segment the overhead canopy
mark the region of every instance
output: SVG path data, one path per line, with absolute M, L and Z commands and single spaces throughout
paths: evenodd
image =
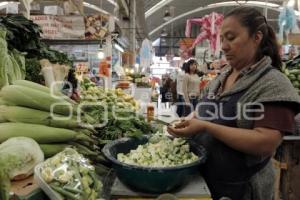
M 265 13 L 269 24 L 277 31 L 278 29 L 278 16 L 282 5 L 284 0 L 253 1 L 233 1 L 211 0 L 148 0 L 144 0 L 145 7 L 146 13 L 145 11 L 146 23 L 148 28 L 149 38 L 153 40 L 159 37 L 163 29 L 167 31 L 170 37 L 171 31 L 171 26 L 173 23 L 173 37 L 184 37 L 184 32 L 186 20 L 190 18 L 196 18 L 201 17 L 212 12 L 226 13 L 233 8 L 240 5 L 253 6 Z M 164 15 L 166 10 L 169 10 L 172 18 L 168 21 L 164 21 Z M 194 31 L 194 36 L 198 34 L 196 28 Z M 295 13 L 300 16 L 299 12 Z

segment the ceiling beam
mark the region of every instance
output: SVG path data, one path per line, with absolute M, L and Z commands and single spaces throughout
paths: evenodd
M 186 17 L 195 13 L 211 9 L 219 7 L 227 7 L 238 6 L 239 4 L 235 2 L 229 3 L 231 2 L 227 2 L 227 4 L 225 4 L 226 2 L 221 3 L 223 4 L 214 3 L 216 4 L 210 4 L 206 6 L 202 7 L 199 7 L 195 9 L 177 16 L 177 17 L 174 18 L 162 24 L 154 29 L 150 32 L 149 31 L 149 36 L 150 36 L 157 32 L 166 26 L 182 18 Z M 248 3 L 244 5 L 249 6 L 253 6 L 263 8 L 268 8 L 269 10 L 273 10 L 279 12 L 281 11 L 282 7 L 278 5 L 278 8 L 261 4 L 257 4 L 248 2 Z
M 175 0 L 162 0 L 156 4 L 147 11 L 145 13 L 145 17 L 146 19 L 160 9 L 169 4 L 173 1 Z
M 124 0 L 120 0 L 123 8 L 124 8 L 126 16 L 127 17 L 129 17 L 129 7 L 126 1 Z

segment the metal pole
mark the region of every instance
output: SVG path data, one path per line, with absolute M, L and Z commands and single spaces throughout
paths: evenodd
M 134 67 L 136 56 L 136 0 L 130 0 L 130 47 L 131 53 L 132 51 L 133 62 L 131 67 Z

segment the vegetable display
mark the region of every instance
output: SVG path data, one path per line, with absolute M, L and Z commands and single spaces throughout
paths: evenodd
M 49 88 L 35 83 L 24 80 L 18 80 L 12 85 L 6 86 L 0 90 L 1 101 L 0 102 L 0 133 L 0 143 L 11 137 L 25 136 L 34 139 L 42 146 L 43 151 L 47 157 L 53 156 L 54 155 L 62 150 L 62 146 L 74 148 L 92 160 L 95 164 L 100 163 L 107 163 L 101 155 L 100 149 L 98 146 L 98 142 L 93 134 L 95 131 L 93 127 L 87 121 L 94 121 L 92 118 L 81 112 L 81 121 L 78 122 L 76 113 L 78 105 L 72 100 L 60 93 L 51 94 Z M 62 105 L 52 109 L 52 105 L 57 103 Z M 68 116 L 73 113 L 73 117 Z
M 96 124 L 100 124 L 103 126 L 95 126 L 98 133 L 96 136 L 101 144 L 104 144 L 112 140 L 127 136 L 132 137 L 137 137 L 146 134 L 153 133 L 154 129 L 150 125 L 145 119 L 144 117 L 137 114 L 137 110 L 139 109 L 139 105 L 132 96 L 125 93 L 121 89 L 111 90 L 112 89 L 105 90 L 101 88 L 93 86 L 89 86 L 87 90 L 83 90 L 81 93 L 82 97 L 82 103 L 87 103 L 87 106 L 83 108 L 86 113 L 91 116 L 96 120 Z M 101 105 L 94 105 L 89 103 L 97 103 Z
M 0 89 L 5 86 L 11 84 L 13 81 L 21 79 L 25 79 L 25 59 L 23 55 L 21 53 L 14 49 L 10 50 L 8 50 L 6 39 L 6 35 L 7 31 L 3 28 L 0 28 L 0 58 L 1 56 L 0 63 Z
M 39 171 L 41 178 L 50 186 L 52 190 L 56 192 L 63 198 L 60 199 L 73 200 L 79 200 L 83 199 L 88 200 L 94 200 L 98 199 L 101 193 L 102 187 L 102 183 L 98 178 L 96 174 L 95 169 L 84 157 L 73 149 L 67 148 L 50 159 L 43 162 Z
M 11 138 L 0 144 L 0 200 L 9 200 L 10 180 L 16 180 L 23 179 L 31 175 L 35 166 L 40 163 L 44 161 L 44 156 L 39 146 L 33 139 L 24 137 L 14 137 L 16 138 Z M 1 135 L 7 132 L 0 131 Z
M 41 35 L 42 31 L 40 27 L 31 20 L 28 19 L 21 15 L 12 15 L 0 17 L 0 24 L 7 29 L 7 34 L 6 38 L 8 45 L 9 50 L 16 49 L 21 52 L 27 52 L 26 58 L 30 58 L 47 59 L 52 63 L 66 64 L 72 66 L 72 61 L 68 58 L 66 54 L 57 51 L 49 48 L 49 46 L 41 40 Z
M 143 145 L 139 145 L 136 149 L 132 150 L 127 154 L 119 153 L 116 158 L 121 162 L 132 165 L 144 166 L 145 167 L 169 167 L 182 165 L 192 163 L 200 158 L 190 151 L 189 143 L 188 145 L 185 139 L 177 138 L 171 139 L 165 135 L 159 134 L 154 134 L 149 140 L 149 142 Z
M 27 19 L 21 15 L 12 15 L 10 16 L 4 16 L 0 17 L 0 24 L 1 28 L 0 39 L 0 43 L 2 62 L 5 63 L 6 69 L 5 71 L 1 65 L 1 60 L 0 63 L 0 87 L 8 84 L 10 77 L 4 74 L 12 74 L 13 80 L 24 79 L 39 83 L 43 83 L 43 79 L 40 73 L 43 65 L 39 63 L 39 60 L 46 59 L 51 63 L 51 70 L 53 67 L 54 80 L 61 81 L 67 73 L 66 71 L 73 64 L 66 54 L 52 49 L 45 43 L 42 40 L 41 35 L 42 31 L 40 27 L 32 21 Z M 46 78 L 48 73 L 43 74 Z M 25 58 L 20 52 L 24 53 Z
M 285 74 L 290 80 L 293 85 L 298 92 L 299 96 L 300 94 L 300 55 L 294 58 L 295 59 L 290 60 L 285 63 L 284 64 L 282 70 Z

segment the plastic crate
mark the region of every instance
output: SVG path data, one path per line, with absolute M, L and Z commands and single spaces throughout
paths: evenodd
M 63 200 L 61 196 L 56 192 L 52 190 L 50 186 L 45 182 L 41 176 L 41 168 L 43 167 L 43 163 L 41 163 L 35 167 L 34 175 L 34 179 L 39 186 L 46 194 L 49 198 L 51 200 Z

